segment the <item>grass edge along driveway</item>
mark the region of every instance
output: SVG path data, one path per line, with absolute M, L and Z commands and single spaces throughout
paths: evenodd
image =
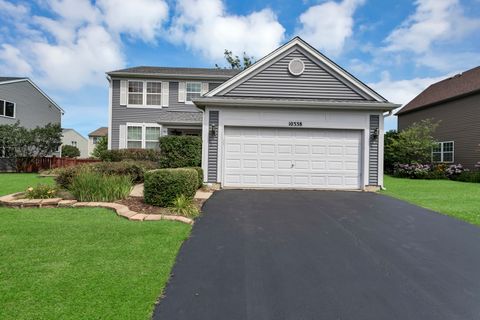
M 394 197 L 449 216 L 480 226 L 480 184 L 476 183 L 470 183 L 447 180 L 423 180 L 396 178 L 389 176 L 384 176 L 384 184 L 387 189 L 379 193 Z
M 162 292 L 168 279 L 178 251 L 182 243 L 189 235 L 192 226 L 176 222 L 160 221 L 139 223 L 126 220 L 105 209 L 95 208 L 15 209 L 0 207 L 0 319 L 150 319 L 155 303 Z

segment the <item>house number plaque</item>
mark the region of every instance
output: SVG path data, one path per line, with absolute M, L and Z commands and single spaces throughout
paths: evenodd
M 304 124 L 300 121 L 289 121 L 288 124 L 288 126 L 293 127 L 302 127 L 303 125 Z

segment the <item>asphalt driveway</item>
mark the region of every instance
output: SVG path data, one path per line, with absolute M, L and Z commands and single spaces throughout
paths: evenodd
M 223 190 L 214 194 L 204 207 L 204 215 L 194 226 L 191 238 L 183 245 L 164 296 L 154 313 L 154 319 L 197 320 L 327 319 L 332 320 L 418 319 L 427 320 L 480 319 L 480 228 L 389 197 L 371 193 L 349 192 Z

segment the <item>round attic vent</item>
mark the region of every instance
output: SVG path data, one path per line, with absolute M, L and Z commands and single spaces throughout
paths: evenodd
M 302 60 L 298 58 L 294 58 L 289 62 L 288 69 L 291 74 L 295 76 L 299 76 L 300 75 L 304 72 L 305 68 L 305 66 Z

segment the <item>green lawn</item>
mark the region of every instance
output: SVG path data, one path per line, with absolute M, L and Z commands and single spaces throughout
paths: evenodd
M 149 319 L 155 302 L 161 293 L 167 281 L 178 250 L 183 241 L 188 237 L 191 226 L 182 223 L 165 221 L 145 222 L 133 222 L 117 217 L 113 212 L 103 209 L 80 208 L 58 209 L 13 209 L 0 207 L 0 319 Z
M 387 190 L 380 192 L 383 194 L 398 198 L 417 205 L 466 221 L 473 224 L 480 225 L 480 184 L 474 183 L 469 183 L 446 180 L 422 180 L 404 179 L 385 176 L 384 183 Z
M 109 210 L 97 208 L 67 208 L 15 209 L 0 207 L 0 319 L 141 319 L 145 320 L 150 318 L 153 308 L 167 281 L 178 251 L 182 243 L 189 235 L 191 227 L 185 224 L 167 221 L 133 222 L 119 217 Z M 0 174 L 0 195 L 21 191 L 39 183 L 54 183 L 52 178 L 40 178 L 34 174 Z
M 54 184 L 53 178 L 49 177 L 40 177 L 36 174 L 32 173 L 0 173 L 0 196 L 12 193 L 17 192 L 25 191 L 28 187 L 37 185 L 38 184 Z

